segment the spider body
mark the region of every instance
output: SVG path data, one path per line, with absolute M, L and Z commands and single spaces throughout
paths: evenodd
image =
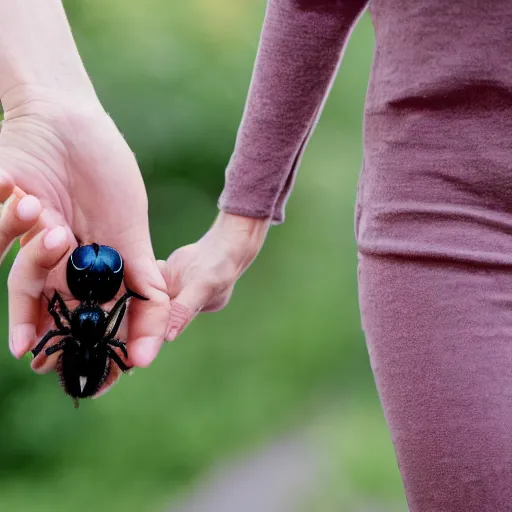
M 114 248 L 92 244 L 88 246 L 79 246 L 70 256 L 67 267 L 67 276 L 68 286 L 76 299 L 81 301 L 78 307 L 70 312 L 57 290 L 48 306 L 48 311 L 54 319 L 56 329 L 50 330 L 32 351 L 36 357 L 53 337 L 61 336 L 61 340 L 44 350 L 47 356 L 60 352 L 56 367 L 63 390 L 76 401 L 96 394 L 109 374 L 113 362 L 124 372 L 130 369 L 113 347 L 119 348 L 126 359 L 128 355 L 124 342 L 116 338 L 117 333 L 130 298 L 135 297 L 144 300 L 148 300 L 129 290 L 118 300 L 110 312 L 104 310 L 100 305 L 114 298 L 121 286 L 123 277 L 123 260 Z

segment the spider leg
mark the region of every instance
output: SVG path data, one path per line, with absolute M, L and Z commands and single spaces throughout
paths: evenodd
M 71 322 L 70 313 L 64 301 L 60 295 L 57 291 L 55 291 L 52 299 L 49 303 L 48 307 L 48 311 L 54 319 L 56 326 L 60 329 L 66 329 L 58 312 L 55 308 L 55 305 L 58 304 L 61 313 L 65 320 L 70 324 Z
M 111 313 L 107 319 L 108 323 L 106 324 L 110 327 L 111 323 L 115 320 L 115 322 L 113 326 L 108 333 L 109 327 L 107 330 L 106 339 L 111 340 L 115 337 L 117 333 L 123 318 L 126 312 L 127 307 L 125 303 L 122 307 L 119 313 L 116 318 L 111 318 Z
M 107 317 L 106 321 L 107 325 L 106 334 L 107 339 L 113 338 L 115 335 L 118 329 L 122 319 L 126 311 L 126 305 L 129 299 L 133 297 L 143 300 L 148 300 L 148 299 L 134 292 L 127 288 L 127 292 L 119 299 L 111 310 Z
M 71 320 L 71 315 L 69 310 L 64 301 L 60 295 L 57 291 L 55 291 L 53 300 L 57 301 L 58 303 L 63 316 L 69 323 Z
M 106 341 L 107 345 L 114 346 L 120 348 L 125 358 L 128 358 L 128 354 L 125 343 L 117 339 L 109 339 Z
M 131 368 L 124 363 L 119 356 L 111 347 L 107 346 L 107 351 L 109 356 L 123 372 L 128 372 Z
M 127 293 L 131 296 L 140 300 L 144 300 L 145 301 L 149 300 L 149 299 L 126 287 Z
M 34 356 L 34 357 L 38 355 L 51 338 L 55 337 L 56 336 L 70 334 L 70 330 L 66 328 L 65 329 L 51 330 L 44 336 L 35 348 L 31 351 Z
M 46 349 L 45 352 L 46 356 L 50 356 L 55 353 L 63 349 L 64 349 L 65 345 L 74 339 L 71 337 L 66 337 L 60 341 L 56 344 Z

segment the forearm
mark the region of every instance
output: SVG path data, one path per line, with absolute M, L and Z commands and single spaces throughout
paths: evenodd
M 61 0 L 0 0 L 0 99 L 6 111 L 10 106 L 3 104 L 23 94 L 23 90 L 40 89 L 93 99 L 96 97 L 90 80 L 85 70 L 75 45 Z M 15 94 L 17 89 L 20 94 Z
M 292 186 L 300 158 L 322 108 L 350 32 L 366 4 L 366 0 L 269 0 L 257 58 L 243 119 L 238 134 L 234 152 L 227 170 L 225 187 L 219 201 L 219 207 L 225 212 L 256 217 L 272 217 L 275 223 L 283 222 L 284 214 L 284 205 Z

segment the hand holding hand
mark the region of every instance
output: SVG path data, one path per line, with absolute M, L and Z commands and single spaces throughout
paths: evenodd
M 171 299 L 171 321 L 167 328 L 166 339 L 170 341 L 174 340 L 200 311 L 207 312 L 220 310 L 228 303 L 237 280 L 253 261 L 263 245 L 270 223 L 270 219 L 259 219 L 239 216 L 221 212 L 212 227 L 198 242 L 181 248 L 172 253 L 166 261 L 157 261 L 167 286 L 167 291 Z

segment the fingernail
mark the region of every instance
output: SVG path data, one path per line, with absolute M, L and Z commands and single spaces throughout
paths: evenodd
M 17 215 L 20 220 L 25 221 L 35 220 L 41 212 L 41 206 L 39 201 L 35 196 L 27 195 L 21 199 L 18 203 L 16 211 Z
M 147 367 L 152 363 L 159 351 L 162 343 L 161 339 L 157 337 L 144 337 L 135 341 L 130 348 L 130 358 L 133 364 L 138 367 Z
M 65 227 L 59 226 L 54 228 L 47 233 L 44 238 L 44 243 L 45 247 L 49 250 L 53 250 L 62 245 L 65 241 L 67 237 Z
M 171 342 L 175 340 L 178 335 L 179 331 L 179 328 L 171 328 L 167 333 L 166 337 L 167 341 Z
M 91 397 L 92 400 L 95 400 L 106 394 L 110 389 L 110 387 L 107 387 L 107 388 L 99 392 Z
M 10 338 L 10 347 L 11 351 L 15 357 L 19 359 L 21 357 L 29 350 L 35 340 L 36 336 L 36 330 L 34 324 L 21 324 L 13 328 L 12 334 Z

